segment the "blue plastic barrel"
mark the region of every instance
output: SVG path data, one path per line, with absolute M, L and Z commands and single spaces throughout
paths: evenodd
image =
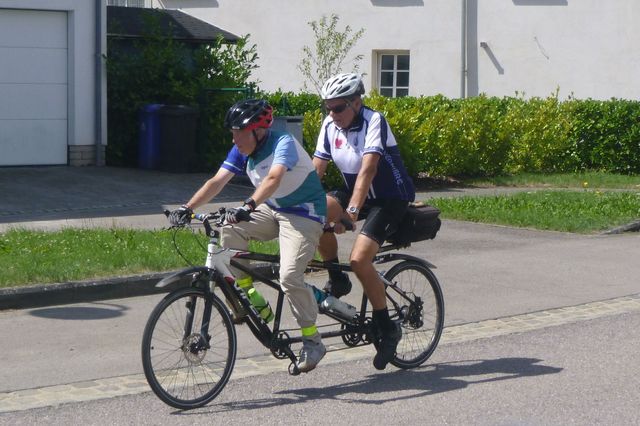
M 140 112 L 139 127 L 139 135 L 138 166 L 143 169 L 158 169 L 160 161 L 160 142 L 161 138 L 160 131 L 160 116 L 159 112 L 164 105 L 162 104 L 148 104 L 143 107 Z

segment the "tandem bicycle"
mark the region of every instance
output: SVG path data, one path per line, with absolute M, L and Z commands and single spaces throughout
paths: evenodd
M 174 287 L 152 311 L 145 327 L 142 342 L 142 361 L 145 376 L 153 392 L 165 403 L 178 409 L 193 409 L 209 403 L 223 390 L 233 371 L 237 353 L 236 325 L 244 324 L 261 344 L 276 358 L 290 360 L 288 371 L 292 375 L 298 375 L 297 357 L 291 345 L 302 342 L 302 336 L 281 327 L 285 296 L 278 282 L 279 255 L 223 248 L 219 246 L 220 228 L 227 225 L 224 221 L 225 208 L 221 208 L 216 212 L 205 214 L 194 214 L 193 218 L 201 222 L 209 239 L 205 264 L 188 268 L 164 278 L 155 286 L 161 288 Z M 444 320 L 444 302 L 441 287 L 432 270 L 436 267 L 425 260 L 406 254 L 394 252 L 408 245 L 386 242 L 374 258 L 374 265 L 395 262 L 387 271 L 379 272 L 385 288 L 390 317 L 401 325 L 402 336 L 391 364 L 402 369 L 415 368 L 424 363 L 434 352 L 441 336 Z M 371 309 L 364 294 L 359 307 L 340 311 L 319 307 L 320 313 L 329 317 L 336 322 L 318 328 L 322 338 L 340 338 L 347 348 L 368 345 L 374 342 L 374 331 L 371 326 Z M 272 321 L 267 322 L 235 281 L 230 266 L 242 271 L 277 294 Z M 326 271 L 330 266 L 350 273 L 351 265 L 311 260 L 306 272 Z M 249 266 L 239 263 L 240 259 L 253 261 Z

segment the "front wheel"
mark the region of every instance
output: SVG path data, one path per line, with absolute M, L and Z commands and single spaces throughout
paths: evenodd
M 183 288 L 169 294 L 158 304 L 151 314 L 144 331 L 142 343 L 142 359 L 145 376 L 152 390 L 165 403 L 178 409 L 189 409 L 203 406 L 215 398 L 225 386 L 232 372 L 236 357 L 237 339 L 234 325 L 224 304 L 214 295 L 195 288 Z
M 431 270 L 426 266 L 418 262 L 404 261 L 393 266 L 383 277 L 391 284 L 386 288 L 388 308 L 391 318 L 400 321 L 402 332 L 402 337 L 398 345 L 395 356 L 391 363 L 400 368 L 412 368 L 420 366 L 432 355 L 439 341 L 444 323 L 444 302 L 442 292 L 437 279 Z

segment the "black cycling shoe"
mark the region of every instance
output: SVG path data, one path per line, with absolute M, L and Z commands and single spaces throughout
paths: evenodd
M 394 358 L 398 344 L 402 337 L 402 330 L 400 324 L 394 321 L 393 324 L 393 329 L 389 331 L 379 331 L 380 338 L 373 342 L 377 352 L 374 358 L 373 363 L 374 367 L 379 370 L 384 370 L 389 362 Z
M 340 271 L 340 272 L 329 279 L 324 287 L 324 291 L 329 294 L 335 297 L 335 298 L 339 298 L 348 294 L 349 294 L 352 288 L 352 284 L 349 277 L 346 273 Z

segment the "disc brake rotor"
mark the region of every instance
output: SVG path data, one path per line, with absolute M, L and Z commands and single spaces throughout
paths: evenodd
M 186 338 L 183 345 L 182 349 L 186 359 L 192 364 L 200 364 L 206 355 L 207 349 L 203 336 L 199 333 L 193 333 Z

